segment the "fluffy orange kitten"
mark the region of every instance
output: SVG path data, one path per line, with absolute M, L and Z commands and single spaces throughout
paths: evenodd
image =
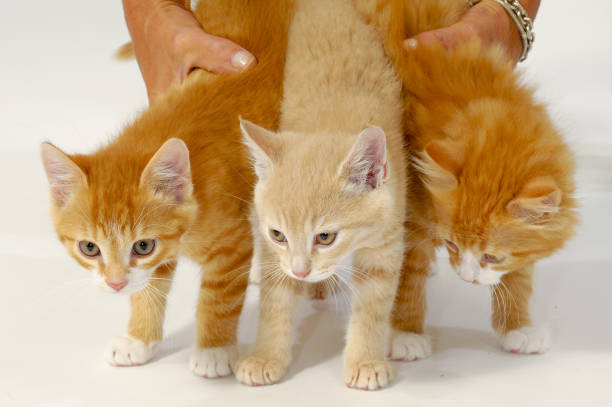
M 430 48 L 422 47 L 406 52 L 401 41 L 420 32 L 453 24 L 467 8 L 466 2 L 449 0 L 431 0 L 391 1 L 382 0 L 375 13 L 371 1 L 364 9 L 387 35 L 386 49 L 402 77 L 405 97 L 405 113 L 410 155 L 417 171 L 409 172 L 410 199 L 407 226 L 409 245 L 395 303 L 392 325 L 394 331 L 390 355 L 394 359 L 412 359 L 425 357 L 431 353 L 429 339 L 422 335 L 425 312 L 425 284 L 435 248 L 444 244 L 448 250 L 451 264 L 461 278 L 469 283 L 488 285 L 492 294 L 492 324 L 506 351 L 523 353 L 545 352 L 551 343 L 547 330 L 532 325 L 528 309 L 534 263 L 558 250 L 572 234 L 577 220 L 575 209 L 572 154 L 551 122 L 544 107 L 535 101 L 532 90 L 523 85 L 512 64 L 499 46 L 484 47 L 476 39 L 451 52 L 438 47 Z
M 183 86 L 172 89 L 110 143 L 92 154 L 70 156 L 48 143 L 42 144 L 42 159 L 50 185 L 51 215 L 59 238 L 73 258 L 90 271 L 96 284 L 106 291 L 131 294 L 131 316 L 126 336 L 112 340 L 106 355 L 110 364 L 123 366 L 143 364 L 153 357 L 153 345 L 161 340 L 165 303 L 178 255 L 185 255 L 201 265 L 202 275 L 196 319 L 197 338 L 190 364 L 194 374 L 210 377 L 229 375 L 236 356 L 236 331 L 248 278 L 252 248 L 251 230 L 248 220 L 254 179 L 240 135 L 238 114 L 269 127 L 275 127 L 278 121 L 287 32 L 292 10 L 291 2 L 270 3 L 265 1 L 211 0 L 200 2 L 196 12 L 207 31 L 233 40 L 253 52 L 259 59 L 259 64 L 242 75 L 217 76 L 200 71 L 193 74 Z
M 339 279 L 350 279 L 355 296 L 344 352 L 344 378 L 347 386 L 373 390 L 387 385 L 391 375 L 390 367 L 385 360 L 392 304 L 404 252 L 403 226 L 406 200 L 405 166 L 402 139 L 400 83 L 384 53 L 382 41 L 375 28 L 366 24 L 349 0 L 301 0 L 296 3 L 295 15 L 289 34 L 281 118 L 277 134 L 246 121 L 241 122 L 246 141 L 251 149 L 259 179 L 255 189 L 256 228 L 262 247 L 263 269 L 259 326 L 255 346 L 251 354 L 237 363 L 236 376 L 243 383 L 253 385 L 276 383 L 283 377 L 291 360 L 293 318 L 298 300 L 307 287 L 322 281 L 330 283 Z

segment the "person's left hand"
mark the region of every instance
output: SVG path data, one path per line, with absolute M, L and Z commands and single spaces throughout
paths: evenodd
M 451 49 L 472 38 L 478 37 L 485 43 L 501 43 L 505 48 L 510 58 L 516 63 L 520 58 L 522 51 L 522 40 L 514 22 L 503 7 L 494 1 L 482 1 L 469 9 L 458 22 L 450 26 L 439 29 L 421 33 L 405 41 L 405 46 L 408 50 L 414 49 L 421 44 L 427 45 L 435 42 L 440 43 L 446 48 Z

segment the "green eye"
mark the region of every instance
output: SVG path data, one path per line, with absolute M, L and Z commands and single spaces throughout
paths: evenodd
M 444 240 L 445 244 L 449 250 L 456 254 L 459 253 L 459 249 L 457 245 L 453 242 L 449 240 Z
M 323 245 L 327 246 L 332 244 L 335 241 L 337 234 L 336 232 L 332 233 L 321 233 L 317 235 L 315 239 L 317 244 Z
M 94 243 L 89 241 L 80 241 L 79 243 L 79 247 L 81 251 L 85 256 L 90 257 L 95 257 L 99 255 L 100 254 L 100 250 L 98 246 Z
M 279 231 L 274 229 L 270 229 L 270 234 L 271 238 L 277 242 L 282 243 L 287 241 L 286 237 L 285 236 L 282 232 Z
M 155 245 L 155 240 L 149 239 L 145 239 L 147 240 L 140 240 L 134 243 L 133 248 L 133 253 L 139 256 L 145 256 L 149 255 L 153 252 Z

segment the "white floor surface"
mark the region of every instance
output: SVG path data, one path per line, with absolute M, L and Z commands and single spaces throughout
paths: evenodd
M 145 92 L 135 63 L 120 64 L 110 58 L 115 48 L 128 39 L 119 2 L 99 2 L 34 0 L 28 3 L 3 1 L 0 19 L 0 253 L 2 257 L 0 288 L 0 406 L 334 406 L 338 405 L 413 406 L 612 406 L 612 133 L 612 0 L 559 0 L 543 2 L 536 25 L 537 37 L 534 51 L 523 67 L 529 82 L 539 85 L 539 98 L 548 103 L 553 116 L 576 151 L 579 165 L 579 196 L 582 207 L 581 227 L 567 248 L 538 265 L 532 311 L 535 321 L 549 325 L 554 337 L 554 348 L 545 355 L 519 356 L 502 352 L 489 326 L 489 297 L 487 288 L 464 284 L 441 258 L 439 273 L 429 280 L 428 332 L 435 338 L 434 356 L 424 361 L 393 364 L 397 376 L 390 388 L 372 393 L 347 389 L 342 380 L 341 356 L 346 312 L 337 312 L 334 301 L 302 304 L 298 319 L 295 360 L 285 381 L 272 387 L 248 388 L 231 379 L 208 380 L 191 375 L 187 362 L 194 335 L 193 319 L 198 277 L 195 265 L 182 262 L 169 298 L 165 338 L 151 364 L 132 368 L 112 368 L 102 360 L 106 341 L 123 332 L 127 322 L 128 298 L 102 294 L 90 283 L 86 272 L 70 259 L 56 239 L 47 214 L 47 187 L 38 156 L 38 143 L 48 139 L 69 152 L 88 152 L 112 135 L 146 106 Z M 256 324 L 257 286 L 251 288 L 241 325 L 240 340 L 243 349 L 253 340 Z

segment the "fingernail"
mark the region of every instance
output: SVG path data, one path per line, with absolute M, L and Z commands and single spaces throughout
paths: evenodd
M 417 48 L 418 42 L 416 39 L 412 38 L 405 40 L 405 47 L 409 50 L 414 50 Z
M 233 67 L 242 70 L 248 67 L 254 60 L 254 56 L 248 52 L 244 50 L 240 50 L 235 53 L 234 54 L 231 59 L 231 63 Z

